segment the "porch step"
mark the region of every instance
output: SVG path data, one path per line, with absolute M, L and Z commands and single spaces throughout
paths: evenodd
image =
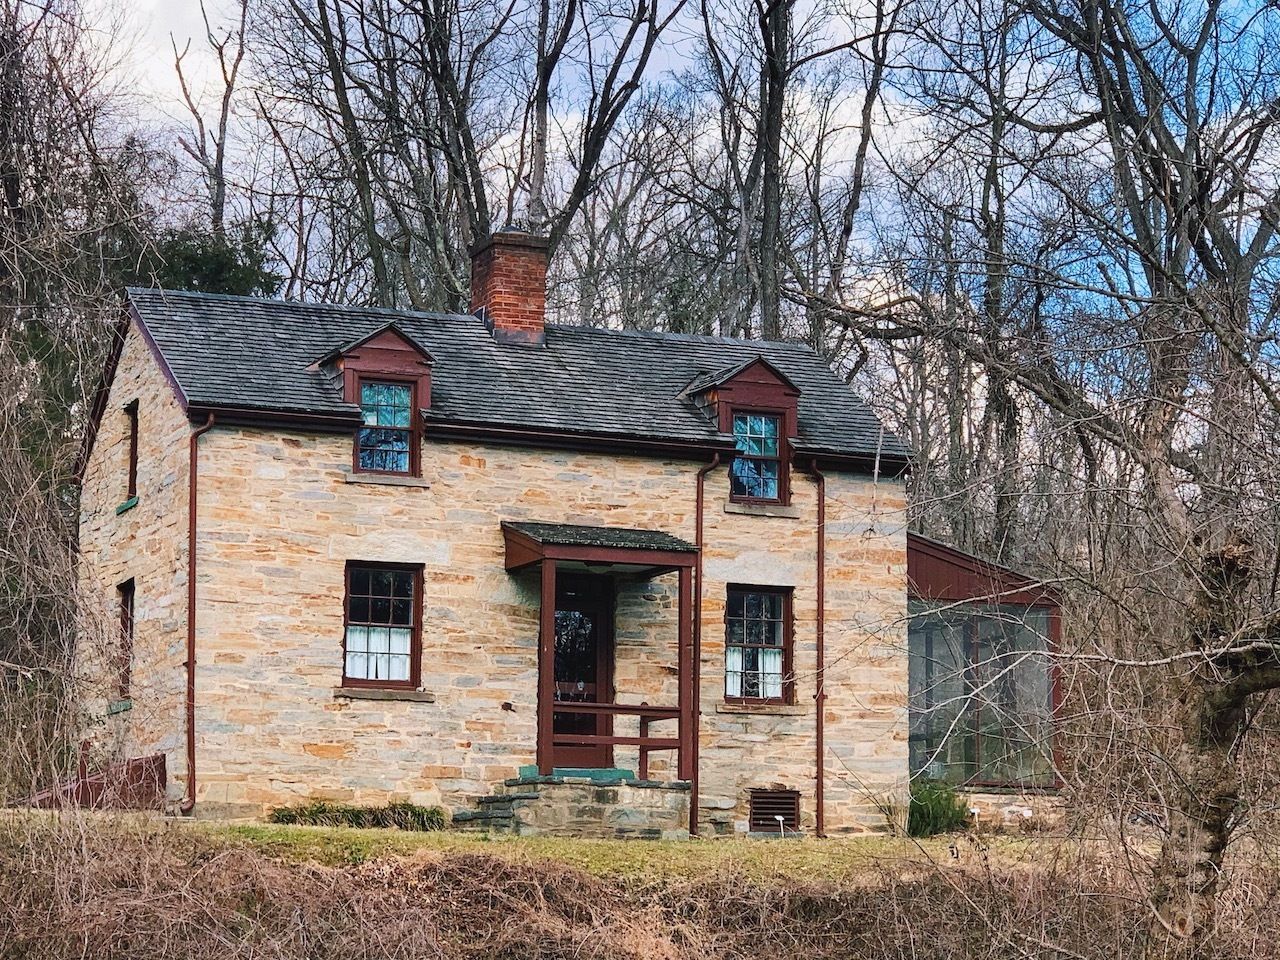
M 636 776 L 633 771 L 621 768 L 596 768 L 554 767 L 550 776 L 554 778 L 563 778 L 587 779 L 604 782 L 610 782 L 630 780 L 636 780 Z M 526 782 L 539 777 L 537 765 L 526 765 L 519 768 L 519 780 Z
M 521 777 L 506 781 L 494 794 L 473 799 L 474 808 L 456 811 L 453 816 L 454 829 L 495 833 L 608 838 L 674 839 L 688 837 L 689 784 L 684 782 L 665 783 L 621 777 L 629 771 L 608 771 L 613 779 L 604 780 L 591 776 Z

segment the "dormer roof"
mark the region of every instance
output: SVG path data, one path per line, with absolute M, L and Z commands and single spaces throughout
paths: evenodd
M 319 364 L 332 363 L 342 356 L 350 354 L 384 334 L 399 338 L 404 344 L 419 355 L 422 361 L 429 365 L 433 364 L 434 360 L 428 351 L 398 325 L 393 319 L 366 334 L 360 335 L 346 343 L 336 346 L 318 360 Z
M 761 354 L 757 354 L 753 357 L 749 357 L 718 370 L 700 374 L 684 389 L 688 396 L 696 396 L 716 387 L 723 386 L 738 378 L 752 368 L 758 366 L 768 371 L 785 387 L 799 395 L 800 389 L 788 376 Z

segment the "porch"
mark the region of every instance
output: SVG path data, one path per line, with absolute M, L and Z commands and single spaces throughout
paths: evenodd
M 694 645 L 693 577 L 698 548 L 682 539 L 657 531 L 527 522 L 503 522 L 507 572 L 539 570 L 539 616 L 536 775 L 543 778 L 570 770 L 606 770 L 614 766 L 614 747 L 635 748 L 639 781 L 650 780 L 650 756 L 655 753 L 673 754 L 676 780 L 691 782 L 695 791 L 689 811 L 696 810 L 697 672 Z M 645 583 L 674 572 L 676 581 L 675 627 L 671 654 L 676 666 L 676 702 L 618 702 L 618 694 L 635 701 L 637 692 L 615 688 L 616 604 L 620 584 Z M 615 719 L 634 718 L 625 734 L 615 732 Z

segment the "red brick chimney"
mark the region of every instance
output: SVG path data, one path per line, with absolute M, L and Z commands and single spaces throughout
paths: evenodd
M 497 341 L 536 345 L 545 342 L 546 275 L 549 243 L 548 238 L 508 229 L 493 234 L 471 248 L 471 311 L 483 319 Z

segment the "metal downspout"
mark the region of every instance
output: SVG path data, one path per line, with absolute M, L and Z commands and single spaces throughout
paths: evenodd
M 189 438 L 188 541 L 187 572 L 187 630 L 185 714 L 187 769 L 187 792 L 179 811 L 186 816 L 194 809 L 196 792 L 195 683 L 196 653 L 196 575 L 198 439 L 215 425 L 215 415 L 210 412 L 205 423 L 191 431 Z
M 696 529 L 695 544 L 697 548 L 693 611 L 693 701 L 694 727 L 692 739 L 692 771 L 689 824 L 690 837 L 696 836 L 698 827 L 700 731 L 701 705 L 701 684 L 700 680 L 702 619 L 705 480 L 708 474 L 719 466 L 721 458 L 717 451 L 710 463 L 700 469 L 697 476 L 696 515 Z

